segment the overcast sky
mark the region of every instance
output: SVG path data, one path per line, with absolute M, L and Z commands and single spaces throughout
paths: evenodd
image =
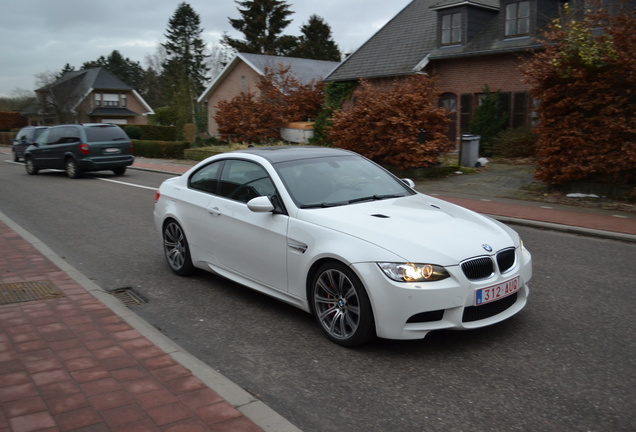
M 1 0 L 0 11 L 0 96 L 15 95 L 15 89 L 36 90 L 35 75 L 47 72 L 59 72 L 67 63 L 79 70 L 83 63 L 107 56 L 114 50 L 147 68 L 146 56 L 155 54 L 158 45 L 166 40 L 164 35 L 171 17 L 181 1 L 177 0 Z M 293 12 L 293 21 L 283 33 L 298 36 L 301 28 L 313 13 L 322 17 L 331 28 L 333 38 L 342 52 L 353 52 L 408 4 L 412 0 L 286 0 Z M 235 0 L 188 0 L 188 4 L 200 15 L 205 43 L 218 44 L 224 31 L 235 38 L 243 38 L 229 24 L 228 18 L 240 18 Z

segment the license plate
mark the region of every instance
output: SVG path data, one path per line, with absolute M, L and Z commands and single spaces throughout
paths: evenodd
M 517 292 L 519 289 L 519 276 L 515 277 L 515 278 L 490 287 L 484 288 L 476 291 L 475 305 L 481 305 L 495 301 Z
M 120 151 L 120 149 L 118 148 L 106 148 L 105 151 L 105 153 L 119 153 Z

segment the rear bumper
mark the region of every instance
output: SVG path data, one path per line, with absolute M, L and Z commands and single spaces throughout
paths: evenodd
M 134 163 L 134 156 L 130 155 L 124 155 L 120 156 L 113 156 L 93 158 L 89 158 L 77 160 L 77 164 L 82 171 L 89 171 L 110 170 L 112 169 L 130 166 Z

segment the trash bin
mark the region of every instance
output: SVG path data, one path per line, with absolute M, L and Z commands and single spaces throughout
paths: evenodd
M 464 134 L 461 139 L 460 158 L 460 165 L 468 167 L 475 167 L 477 163 L 479 156 L 479 148 L 481 136 L 477 135 L 472 135 Z

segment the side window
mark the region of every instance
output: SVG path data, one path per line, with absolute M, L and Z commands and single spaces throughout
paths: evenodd
M 61 144 L 77 142 L 79 141 L 79 134 L 76 128 L 72 127 L 58 127 L 56 128 L 52 128 L 50 132 L 47 140 L 47 144 L 51 145 L 56 144 Z
M 236 160 L 227 160 L 224 165 L 221 175 L 221 181 L 219 191 L 219 195 L 234 200 L 245 203 L 254 198 L 260 196 L 267 196 L 275 194 L 275 188 L 267 172 L 259 165 L 248 161 Z
M 199 190 L 204 192 L 216 194 L 218 187 L 218 176 L 223 162 L 217 162 L 204 166 L 192 175 L 189 180 L 189 187 L 193 189 Z
M 46 144 L 48 145 L 53 144 L 57 144 L 57 141 L 61 138 L 62 134 L 62 132 L 61 128 L 52 128 L 46 139 Z

